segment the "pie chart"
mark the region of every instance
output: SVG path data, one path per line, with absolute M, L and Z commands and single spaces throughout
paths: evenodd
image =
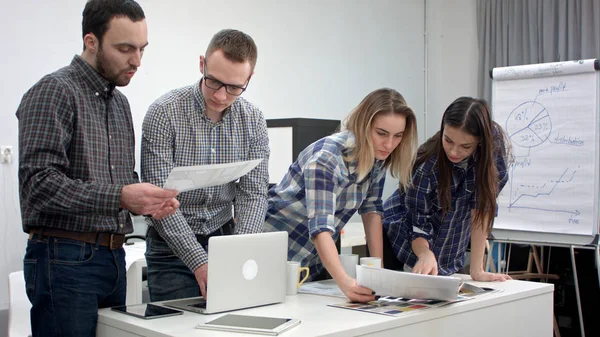
M 522 147 L 529 148 L 537 146 L 547 140 L 552 130 L 552 124 L 548 112 L 544 106 L 534 101 L 529 101 L 521 104 L 514 109 L 510 114 L 506 123 L 506 131 L 513 143 Z

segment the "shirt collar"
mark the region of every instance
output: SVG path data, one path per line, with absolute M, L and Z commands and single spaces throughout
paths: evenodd
M 81 74 L 83 78 L 90 86 L 94 92 L 95 96 L 102 96 L 103 98 L 107 98 L 113 95 L 115 87 L 114 83 L 111 83 L 103 77 L 86 61 L 79 55 L 75 55 L 70 65 L 77 70 Z
M 474 153 L 466 159 L 459 163 L 453 163 L 453 167 L 456 169 L 459 169 L 465 171 L 470 170 L 475 164 L 475 153 Z
M 351 150 L 353 149 L 356 143 L 355 137 L 353 133 L 348 130 L 344 130 L 346 131 L 342 131 L 342 137 L 344 137 L 344 147 L 342 152 L 344 156 L 349 155 Z M 378 172 L 382 167 L 386 161 L 374 159 L 373 167 L 370 173 L 365 177 L 369 177 L 372 174 L 378 174 Z M 347 165 L 349 173 L 354 174 L 357 168 L 357 161 L 353 161 L 351 162 L 347 162 Z

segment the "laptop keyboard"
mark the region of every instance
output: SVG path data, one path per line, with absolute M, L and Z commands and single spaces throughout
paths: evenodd
M 206 306 L 206 302 L 204 301 L 202 302 L 193 304 L 189 304 L 188 306 L 198 308 L 204 308 L 205 310 Z

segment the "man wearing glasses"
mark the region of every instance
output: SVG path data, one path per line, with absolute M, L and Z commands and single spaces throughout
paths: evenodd
M 158 220 L 148 218 L 147 248 L 148 282 L 151 301 L 157 301 L 206 295 L 208 260 L 207 251 L 208 237 L 216 235 L 241 234 L 262 232 L 267 206 L 268 170 L 269 147 L 266 122 L 261 111 L 240 96 L 247 88 L 257 60 L 257 48 L 252 38 L 243 32 L 227 29 L 219 32 L 212 38 L 204 56 L 200 56 L 200 71 L 203 77 L 193 85 L 171 91 L 157 100 L 151 105 L 143 123 L 141 160 L 142 180 L 162 187 L 173 167 L 227 163 L 258 159 L 264 159 L 256 168 L 235 182 L 181 193 L 178 198 L 181 204 L 178 212 L 164 219 Z M 236 215 L 236 221 L 232 217 L 232 209 Z

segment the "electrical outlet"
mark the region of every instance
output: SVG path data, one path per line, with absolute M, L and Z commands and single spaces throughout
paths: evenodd
M 6 146 L 2 145 L 1 147 L 0 145 L 0 163 L 5 164 L 11 164 L 13 160 L 13 147 L 11 146 Z

